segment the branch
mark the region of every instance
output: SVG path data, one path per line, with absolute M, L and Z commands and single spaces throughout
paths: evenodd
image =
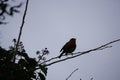
M 67 80 L 72 76 L 72 74 L 78 70 L 78 68 L 74 70 L 66 79 Z
M 42 64 L 46 63 L 47 62 L 51 61 L 58 58 L 58 56 L 56 57 L 54 57 L 41 63 Z M 63 56 L 64 56 L 64 55 L 63 54 Z
M 26 3 L 25 10 L 23 15 L 22 22 L 19 33 L 16 46 L 14 56 L 13 54 L 14 59 L 15 59 L 16 53 L 17 53 L 20 40 L 22 33 L 23 28 L 25 20 L 25 17 L 27 12 L 28 2 L 30 0 L 27 0 Z M 14 61 L 15 61 L 15 60 L 14 60 Z
M 103 45 L 93 49 L 87 50 L 88 51 L 74 53 L 73 56 L 65 58 L 60 60 L 54 61 L 45 65 L 45 66 L 49 66 L 56 63 L 64 61 L 70 59 L 80 56 L 84 54 L 86 54 L 93 51 L 101 50 L 112 47 L 113 46 L 109 46 L 110 44 L 120 41 L 120 39 L 119 39 L 112 41 Z M 59 57 L 56 57 L 52 58 L 48 60 L 47 60 L 40 64 L 46 63 L 45 62 L 53 61 L 51 60 L 56 59 Z
M 22 22 L 20 29 L 18 38 L 16 46 L 16 51 L 18 48 L 19 44 L 22 32 L 23 27 L 24 25 L 26 13 L 27 12 L 28 2 L 30 0 L 27 0 L 26 3 L 25 11 L 24 12 Z

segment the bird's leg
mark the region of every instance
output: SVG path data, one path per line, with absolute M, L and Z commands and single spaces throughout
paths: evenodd
M 66 57 L 68 54 L 69 53 L 65 53 Z
M 70 54 L 73 56 L 73 53 Z
M 72 55 L 73 57 L 73 53 L 65 53 L 66 57 L 68 55 Z

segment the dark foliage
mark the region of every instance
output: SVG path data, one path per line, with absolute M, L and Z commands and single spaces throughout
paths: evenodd
M 3 21 L 6 19 L 6 15 L 11 16 L 15 15 L 14 14 L 14 13 L 18 13 L 21 12 L 17 9 L 20 8 L 22 5 L 22 3 L 21 3 L 17 5 L 13 5 L 15 6 L 10 5 L 10 2 L 8 1 L 12 1 L 14 3 L 15 0 L 0 0 L 0 24 L 4 24 L 8 23 Z
M 34 59 L 36 58 L 30 58 L 26 52 L 25 53 L 24 47 L 22 43 L 23 42 L 20 42 L 18 51 L 17 52 L 15 59 L 15 63 L 13 60 L 13 55 L 15 52 L 15 48 L 16 42 L 14 38 L 13 43 L 14 41 L 14 46 L 11 46 L 9 50 L 3 49 L 4 48 L 0 47 L 0 80 L 43 80 L 47 79 L 45 77 L 47 74 L 47 67 L 43 66 L 45 65 L 38 64 L 40 63 L 40 59 L 38 58 Z M 38 59 L 39 61 L 36 60 Z

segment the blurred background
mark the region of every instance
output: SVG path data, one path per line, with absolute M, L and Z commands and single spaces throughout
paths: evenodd
M 21 40 L 23 43 L 28 54 L 32 57 L 36 57 L 36 54 L 35 54 L 37 50 L 41 50 L 47 47 L 50 52 L 50 53 L 47 57 L 47 59 L 58 56 L 60 54 L 60 50 L 65 43 L 71 38 L 76 38 L 77 42 L 77 47 L 75 51 L 73 52 L 79 52 L 84 51 L 98 47 L 104 44 L 113 40 L 118 39 L 120 38 L 120 1 L 118 0 L 34 0 L 36 1 L 30 0 L 29 2 L 28 9 L 22 34 Z M 74 73 L 69 80 L 78 80 L 82 77 L 82 80 L 89 80 L 93 77 L 94 80 L 120 80 L 120 62 L 119 64 L 120 56 L 120 42 L 118 42 L 110 45 L 114 47 L 106 49 L 89 53 L 79 57 L 59 63 L 49 66 L 48 69 L 47 80 L 65 80 L 70 74 L 73 71 L 77 68 L 79 68 L 79 70 Z M 0 45 L 4 48 L 8 49 L 10 45 L 14 44 L 12 42 L 13 38 L 17 38 L 19 31 L 19 27 L 21 26 L 22 18 L 25 6 L 25 1 L 23 0 L 24 4 L 23 5 L 20 9 L 21 12 L 13 17 L 6 18 L 8 19 L 6 20 L 10 23 L 6 25 L 0 25 Z

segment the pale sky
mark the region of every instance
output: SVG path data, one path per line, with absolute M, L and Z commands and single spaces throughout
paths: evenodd
M 120 0 L 30 0 L 29 3 L 27 14 L 21 40 L 23 41 L 26 50 L 29 54 L 31 57 L 35 57 L 35 52 L 44 48 L 47 47 L 50 52 L 50 53 L 47 58 L 50 58 L 58 56 L 60 54 L 60 50 L 65 43 L 71 38 L 76 38 L 77 40 L 77 47 L 75 51 L 74 52 L 84 51 L 95 48 L 113 40 L 118 39 L 120 38 Z M 64 80 L 69 76 L 71 72 L 77 68 L 79 68 L 79 70 L 74 73 L 69 80 L 78 80 L 82 77 L 82 80 L 88 80 L 92 77 L 96 80 L 120 80 L 120 61 L 119 63 L 120 57 L 120 42 L 111 45 L 114 47 L 107 49 L 90 53 L 70 60 L 52 65 L 48 67 L 48 69 L 47 80 Z M 13 38 L 17 37 L 21 23 L 21 19 L 23 13 L 24 5 L 21 10 L 22 10 L 20 14 L 16 14 L 13 18 L 8 18 L 9 24 L 0 26 L 0 44 L 5 48 L 7 48 L 13 43 L 11 42 Z

